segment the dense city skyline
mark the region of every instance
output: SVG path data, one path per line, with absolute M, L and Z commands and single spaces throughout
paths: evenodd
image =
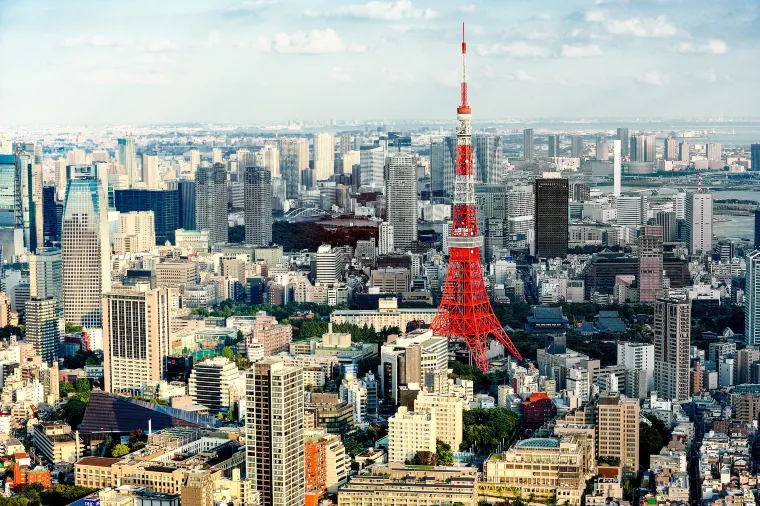
M 758 70 L 744 63 L 752 61 L 760 12 L 755 1 L 720 2 L 575 0 L 562 2 L 465 2 L 410 0 L 285 2 L 281 0 L 132 2 L 127 10 L 113 3 L 39 1 L 29 2 L 5 1 L 0 8 L 0 49 L 9 68 L 26 68 L 35 61 L 28 78 L 0 79 L 0 97 L 5 98 L 2 125 L 187 122 L 245 122 L 288 119 L 445 118 L 457 93 L 458 61 L 451 48 L 459 37 L 459 21 L 466 21 L 471 50 L 470 67 L 474 106 L 482 119 L 548 117 L 745 117 L 760 116 L 760 105 L 734 99 L 752 93 Z

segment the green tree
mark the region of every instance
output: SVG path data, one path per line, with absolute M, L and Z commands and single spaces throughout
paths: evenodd
M 59 395 L 62 397 L 74 392 L 74 387 L 72 384 L 65 382 L 61 382 L 63 383 L 59 383 Z
M 413 460 L 413 464 L 418 465 L 431 466 L 435 466 L 437 461 L 435 453 L 429 451 L 423 450 L 425 451 L 418 451 L 415 455 Z
M 454 464 L 454 460 L 453 453 L 449 444 L 444 442 L 440 440 L 436 440 L 436 449 L 437 461 L 438 465 L 445 466 L 450 466 Z
M 73 428 L 77 428 L 82 421 L 87 405 L 83 400 L 78 397 L 73 397 L 68 400 L 56 413 L 57 418 L 65 421 Z
M 117 444 L 113 449 L 111 453 L 112 457 L 117 458 L 121 457 L 130 453 L 130 449 L 127 445 L 121 444 Z
M 230 360 L 230 361 L 234 361 L 235 355 L 233 351 L 229 346 L 225 346 L 222 350 L 222 356 Z
M 69 322 L 65 322 L 65 332 L 68 334 L 80 332 L 84 329 L 83 328 L 82 326 L 75 325 Z

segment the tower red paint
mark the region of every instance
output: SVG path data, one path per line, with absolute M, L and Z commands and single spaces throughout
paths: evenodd
M 504 344 L 509 353 L 519 359 L 520 355 L 494 314 L 486 290 L 480 253 L 484 243 L 483 238 L 478 232 L 472 155 L 471 110 L 468 101 L 466 70 L 466 46 L 463 23 L 462 30 L 462 69 L 461 102 L 457 110 L 457 149 L 453 214 L 451 235 L 448 240 L 450 254 L 447 274 L 441 302 L 431 327 L 434 331 L 451 339 L 461 338 L 467 345 L 477 367 L 484 371 L 489 367 L 486 352 L 488 335 L 494 337 Z

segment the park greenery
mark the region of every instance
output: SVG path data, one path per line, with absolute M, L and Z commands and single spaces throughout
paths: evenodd
M 63 420 L 73 428 L 77 428 L 82 421 L 92 389 L 91 383 L 86 379 L 79 378 L 74 385 L 67 383 L 59 383 L 59 392 L 62 398 L 66 395 L 68 399 L 64 404 L 59 407 L 55 413 L 55 417 L 59 420 Z
M 25 486 L 21 492 L 11 497 L 0 496 L 0 506 L 61 506 L 70 504 L 96 491 L 96 489 L 72 485 L 56 484 L 47 489 L 43 489 L 42 485 L 37 483 L 33 483 Z
M 467 410 L 463 412 L 463 440 L 459 450 L 468 451 L 476 447 L 479 451 L 489 453 L 501 444 L 509 442 L 515 431 L 517 424 L 517 419 L 515 413 L 503 407 L 495 407 L 490 409 L 479 409 Z

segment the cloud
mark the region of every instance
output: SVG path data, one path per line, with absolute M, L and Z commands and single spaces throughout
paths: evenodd
M 361 4 L 354 4 L 341 7 L 333 11 L 321 12 L 310 10 L 304 12 L 305 16 L 318 17 L 345 17 L 359 19 L 390 21 L 395 21 L 407 19 L 425 20 L 429 20 L 437 17 L 438 13 L 430 8 L 418 8 L 414 6 L 412 0 L 380 1 L 374 0 Z
M 180 46 L 175 42 L 167 39 L 158 40 L 149 42 L 145 45 L 141 47 L 141 50 L 149 53 L 156 52 L 170 52 L 179 50 Z
M 62 44 L 67 47 L 87 46 L 94 47 L 114 47 L 120 45 L 108 36 L 96 34 L 87 36 L 83 35 L 72 37 L 67 37 L 63 39 Z
M 634 76 L 635 80 L 640 83 L 649 85 L 658 86 L 666 84 L 666 81 L 660 73 L 655 71 L 650 71 L 643 74 Z
M 334 80 L 346 83 L 353 82 L 353 76 L 347 72 L 347 71 L 340 67 L 334 67 L 331 72 L 331 76 Z
M 366 50 L 365 46 L 348 44 L 339 36 L 335 30 L 329 28 L 324 30 L 315 29 L 308 32 L 301 31 L 288 34 L 283 32 L 276 35 L 273 44 L 273 48 L 276 52 L 283 53 L 316 54 L 351 52 L 362 52 Z
M 407 71 L 403 71 L 396 69 L 382 68 L 381 73 L 387 81 L 394 83 L 401 84 L 408 84 L 413 83 L 417 81 L 417 77 L 413 74 Z
M 539 80 L 535 77 L 528 75 L 525 71 L 519 70 L 514 73 L 505 74 L 504 78 L 509 81 L 528 82 L 536 82 Z
M 475 12 L 476 8 L 476 4 L 467 4 L 460 7 L 459 10 L 462 13 L 469 14 Z
M 588 45 L 568 45 L 566 44 L 562 46 L 561 55 L 564 58 L 580 58 L 595 57 L 603 55 L 603 51 L 599 46 L 594 44 Z
M 217 45 L 221 42 L 221 38 L 219 32 L 214 30 L 213 30 L 209 32 L 207 39 L 207 43 L 209 46 L 213 46 Z
M 711 39 L 705 44 L 695 44 L 691 42 L 682 42 L 677 47 L 678 52 L 685 54 L 691 53 L 716 55 L 725 54 L 728 50 L 728 46 L 723 40 L 717 39 Z
M 478 54 L 482 56 L 510 56 L 516 58 L 540 58 L 545 56 L 546 52 L 541 48 L 522 41 L 518 41 L 508 44 L 502 44 L 498 43 L 487 46 L 482 46 L 478 48 Z
M 652 18 L 635 17 L 624 19 L 612 19 L 608 18 L 605 12 L 600 10 L 591 10 L 586 12 L 584 17 L 587 22 L 601 24 L 606 32 L 611 35 L 630 36 L 640 38 L 658 38 L 673 37 L 679 34 L 679 30 L 676 26 L 669 22 L 665 16 L 659 16 Z

